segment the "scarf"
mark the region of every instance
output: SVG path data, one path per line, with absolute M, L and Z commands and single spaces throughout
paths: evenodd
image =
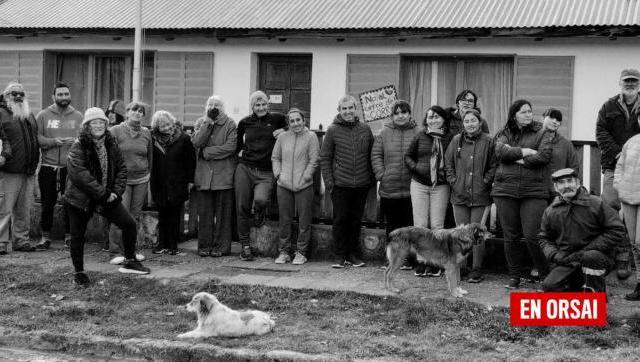
M 92 137 L 100 164 L 102 172 L 102 178 L 100 181 L 103 186 L 107 187 L 107 177 L 108 159 L 108 155 L 105 144 L 105 138 L 104 136 L 98 139 Z
M 443 135 L 442 130 L 428 130 L 425 132 L 433 138 L 432 153 L 430 160 L 430 175 L 433 186 L 437 183 L 438 179 L 438 175 L 442 173 L 444 169 L 444 164 L 443 149 L 441 139 Z
M 141 130 L 142 126 L 141 122 L 135 122 L 135 123 L 128 120 L 124 124 L 125 127 L 131 136 L 133 138 L 137 137 L 139 134 Z
M 167 134 L 166 133 L 162 133 L 156 130 L 153 131 L 153 136 L 160 150 L 164 153 L 166 153 L 166 147 L 174 143 L 180 135 L 180 129 L 174 126 L 171 132 Z

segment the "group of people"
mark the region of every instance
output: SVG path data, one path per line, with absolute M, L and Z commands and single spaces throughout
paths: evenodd
M 604 275 L 618 266 L 619 277 L 628 277 L 629 255 L 640 261 L 636 246 L 640 241 L 640 182 L 640 125 L 638 121 L 640 71 L 623 70 L 620 80 L 621 93 L 605 102 L 598 116 L 596 138 L 601 149 L 604 178 L 602 199 L 591 195 L 580 184 L 580 166 L 572 143 L 557 132 L 563 117 L 559 109 L 547 109 L 541 122 L 534 120 L 532 106 L 528 100 L 516 100 L 510 105 L 506 124 L 492 136 L 478 106 L 478 96 L 469 89 L 458 94 L 455 107 L 430 106 L 422 121 L 413 119 L 410 103 L 400 99 L 391 106 L 391 119 L 375 137 L 369 126 L 357 117 L 357 100 L 348 94 L 339 99 L 336 116 L 327 130 L 321 146 L 301 110 L 292 107 L 286 115 L 269 111 L 269 97 L 260 90 L 249 95 L 251 114 L 236 123 L 226 114 L 222 97 L 210 96 L 191 136 L 185 133 L 180 122 L 167 110 L 153 113 L 150 130 L 141 124 L 149 109 L 144 103 L 113 101 L 106 110 L 90 107 L 83 115 L 70 105 L 71 91 L 66 84 L 56 83 L 52 96 L 54 103 L 34 117 L 30 112 L 23 87 L 15 82 L 6 87 L 0 107 L 1 122 L 0 185 L 0 254 L 14 241 L 14 250 L 29 251 L 50 247 L 53 210 L 59 193 L 64 195 L 66 240 L 69 246 L 78 284 L 86 286 L 90 282 L 83 269 L 84 234 L 90 217 L 97 212 L 112 223 L 104 249 L 124 255 L 111 259 L 126 273 L 149 273 L 149 269 L 141 265 L 144 255 L 136 253 L 137 220 L 146 201 L 157 206 L 159 221 L 158 244 L 153 254 L 183 255 L 177 246 L 185 202 L 193 192 L 198 204 L 198 256 L 217 257 L 230 254 L 232 240 L 237 239 L 242 247 L 240 259 L 248 262 L 255 258 L 249 241 L 250 227 L 262 225 L 275 187 L 279 214 L 279 254 L 274 263 L 304 264 L 309 256 L 315 175 L 319 166 L 325 191 L 333 203 L 334 268 L 365 266 L 360 249 L 361 220 L 370 188 L 379 181 L 378 194 L 387 234 L 396 228 L 413 225 L 436 229 L 481 221 L 483 215 L 495 202 L 510 278 L 507 288 L 518 288 L 525 279 L 539 278 L 544 290 L 605 289 Z M 29 239 L 29 210 L 33 202 L 34 176 L 37 166 L 42 205 L 41 223 L 42 237 L 34 246 Z M 470 262 L 468 282 L 482 282 L 484 245 L 475 245 Z M 439 276 L 440 266 L 426 265 L 422 260 L 407 260 L 403 269 L 415 269 L 416 276 Z M 640 301 L 640 271 L 638 288 L 626 297 Z M 294 244 L 293 219 L 298 216 L 297 239 Z

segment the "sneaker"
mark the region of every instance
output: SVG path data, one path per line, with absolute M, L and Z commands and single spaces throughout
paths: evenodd
M 427 272 L 427 265 L 423 263 L 418 263 L 415 269 L 414 274 L 415 276 L 420 277 L 425 277 Z
M 140 254 L 136 253 L 135 256 L 137 261 L 143 261 L 147 258 L 142 254 Z
M 340 259 L 331 265 L 332 268 L 337 269 L 343 269 L 347 267 L 351 266 L 351 262 L 345 259 Z
M 32 252 L 36 250 L 36 249 L 34 246 L 27 242 L 20 245 L 13 249 L 16 251 L 28 252 Z
M 124 256 L 117 256 L 113 258 L 112 258 L 109 263 L 113 265 L 119 265 L 124 263 L 126 259 L 125 258 Z
M 254 259 L 254 258 L 252 254 L 251 247 L 249 246 L 244 246 L 242 251 L 240 255 L 240 260 L 245 261 L 253 261 Z
M 284 264 L 292 261 L 290 255 L 284 252 L 281 252 L 277 258 L 275 260 L 275 264 Z
M 306 256 L 299 252 L 296 252 L 295 256 L 293 260 L 292 264 L 297 265 L 301 265 L 306 263 L 307 261 L 307 260 Z
M 350 259 L 350 261 L 353 267 L 361 267 L 365 266 L 365 262 L 355 256 L 351 256 Z
M 65 234 L 64 240 L 64 244 L 65 248 L 70 248 L 71 240 L 71 235 L 69 234 Z M 104 249 L 103 250 L 104 252 Z
M 42 235 L 40 240 L 35 246 L 37 250 L 45 250 L 49 249 L 50 245 L 51 245 L 51 241 L 49 237 L 49 236 Z
M 186 254 L 185 252 L 179 249 L 168 250 L 168 254 L 174 256 L 185 256 Z
M 223 253 L 219 251 L 211 251 L 209 254 L 209 256 L 214 257 L 222 257 L 223 255 Z
M 443 270 L 442 268 L 435 266 L 431 266 L 427 268 L 426 275 L 430 277 L 438 277 L 442 276 Z
M 508 284 L 504 287 L 510 289 L 515 289 L 519 288 L 521 281 L 521 279 L 519 278 L 510 278 Z
M 403 264 L 400 268 L 400 270 L 412 270 L 413 268 L 413 266 L 406 258 Z
M 152 250 L 152 254 L 165 254 L 169 251 L 167 249 L 163 249 L 155 248 Z
M 77 272 L 75 273 L 74 282 L 75 284 L 80 287 L 85 287 L 85 288 L 89 286 L 91 282 L 87 275 L 83 272 Z
M 211 252 L 206 250 L 199 250 L 198 253 L 199 256 L 202 257 L 207 257 L 211 255 Z
M 123 266 L 119 268 L 119 272 L 127 274 L 148 274 L 150 273 L 150 269 L 143 266 L 139 261 L 133 260 L 126 260 L 123 264 Z
M 470 283 L 480 283 L 484 278 L 480 270 L 480 269 L 475 268 L 469 273 L 469 277 L 467 281 Z

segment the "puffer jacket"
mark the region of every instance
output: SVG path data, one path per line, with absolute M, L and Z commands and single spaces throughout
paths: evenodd
M 405 155 L 405 164 L 411 172 L 414 180 L 424 185 L 431 186 L 447 184 L 446 176 L 444 168 L 438 172 L 437 180 L 431 180 L 430 163 L 432 153 L 433 141 L 433 137 L 426 132 L 425 130 L 418 132 L 410 144 Z M 441 137 L 442 151 L 442 157 L 444 159 L 447 148 L 452 138 L 453 134 L 449 132 Z
M 616 158 L 629 138 L 640 133 L 640 126 L 638 116 L 638 112 L 640 109 L 640 96 L 636 101 L 630 114 L 621 95 L 616 95 L 605 102 L 599 111 L 596 126 L 596 140 L 601 152 L 601 162 L 602 170 L 614 170 L 616 165 Z
M 514 132 L 507 128 L 500 131 L 495 137 L 495 154 L 499 163 L 495 176 L 491 196 L 519 198 L 540 198 L 547 199 L 549 195 L 548 184 L 545 180 L 545 168 L 551 159 L 552 149 L 551 142 L 555 132 L 546 132 L 541 123 L 533 120 L 530 124 Z M 522 148 L 530 148 L 538 151 L 537 155 L 531 155 L 524 158 L 524 165 L 515 162 L 522 159 Z
M 611 257 L 615 254 L 614 249 L 622 243 L 626 232 L 617 212 L 604 203 L 601 198 L 589 195 L 585 187 L 580 187 L 575 197 L 568 202 L 557 196 L 552 204 L 544 211 L 541 224 L 541 230 L 539 236 L 539 243 L 547 259 L 551 261 L 559 260 L 577 251 L 597 250 Z
M 198 190 L 228 190 L 233 188 L 234 184 L 234 174 L 238 161 L 238 157 L 236 152 L 237 142 L 237 134 L 236 125 L 234 121 L 224 113 L 220 113 L 214 121 L 205 116 L 196 121 L 193 134 L 191 139 L 197 152 L 197 160 L 194 183 Z
M 551 142 L 552 148 L 552 155 L 550 161 L 545 169 L 545 181 L 548 183 L 550 195 L 555 195 L 555 190 L 551 178 L 551 174 L 558 170 L 566 168 L 573 168 L 580 175 L 580 164 L 578 160 L 577 154 L 572 143 L 557 132 Z
M 454 136 L 446 151 L 445 158 L 445 165 L 447 180 L 451 188 L 450 202 L 455 205 L 463 205 L 468 207 L 485 206 L 492 204 L 490 195 L 491 187 L 497 166 L 497 161 L 494 155 L 494 147 L 492 138 L 486 133 L 481 132 L 473 136 L 469 136 L 465 133 Z
M 378 191 L 381 198 L 405 198 L 410 197 L 410 190 L 411 172 L 407 167 L 404 161 L 404 157 L 412 140 L 420 130 L 413 119 L 404 125 L 398 125 L 393 122 L 385 124 L 380 134 L 376 136 L 371 154 L 371 162 L 374 174 L 376 178 L 380 182 Z
M 319 145 L 316 133 L 309 131 L 306 127 L 299 133 L 295 133 L 290 130 L 283 133 L 278 137 L 274 146 L 271 159 L 274 177 L 276 177 L 278 185 L 291 191 L 296 192 L 305 189 L 313 184 L 313 176 L 318 163 Z
M 634 136 L 628 140 L 623 147 L 614 172 L 614 176 L 613 187 L 618 191 L 619 199 L 626 204 L 636 205 L 640 205 L 640 134 Z
M 370 158 L 370 154 L 373 143 L 373 135 L 369 126 L 360 122 L 356 116 L 354 122 L 346 122 L 338 114 L 328 128 L 324 137 L 320 153 L 320 162 L 323 179 L 327 189 L 331 190 L 334 185 L 342 187 L 368 187 L 374 181 Z
M 5 140 L 3 144 L 2 156 L 6 158 L 5 164 L 0 167 L 0 171 L 11 173 L 33 175 L 37 168 L 40 154 L 37 136 L 37 125 L 34 117 L 31 113 L 27 120 L 15 120 L 11 111 L 4 106 L 0 106 L 0 126 L 3 128 Z
M 115 193 L 120 198 L 125 190 L 127 177 L 127 171 L 124 160 L 116 141 L 109 131 L 105 133 L 105 145 L 108 157 L 107 178 L 107 185 L 102 185 L 102 170 L 94 142 L 89 134 L 82 134 L 71 146 L 67 160 L 67 171 L 66 190 L 64 196 L 65 202 L 86 212 L 92 212 L 96 206 L 105 204 L 111 193 Z
M 163 146 L 158 139 L 158 134 L 154 131 L 152 135 L 154 142 L 153 153 L 153 164 L 151 168 L 150 188 L 153 201 L 158 205 L 162 207 L 174 205 L 179 206 L 189 198 L 188 184 L 193 182 L 196 162 L 196 153 L 189 137 L 176 127 L 173 139 Z

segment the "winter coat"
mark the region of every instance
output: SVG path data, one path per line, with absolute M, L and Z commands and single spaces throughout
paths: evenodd
M 171 206 L 179 206 L 189 198 L 188 184 L 193 182 L 196 162 L 196 153 L 189 137 L 178 128 L 175 129 L 177 133 L 171 141 L 163 147 L 156 136 L 152 134 L 154 142 L 153 153 L 154 151 L 152 170 L 150 182 L 150 189 L 153 200 L 157 205 L 162 207 Z
M 501 130 L 495 137 L 495 154 L 499 163 L 495 176 L 491 196 L 519 198 L 540 198 L 547 199 L 549 195 L 548 184 L 545 180 L 546 173 L 545 169 L 551 158 L 552 150 L 551 141 L 555 133 L 545 131 L 541 123 L 533 120 L 532 123 L 514 132 L 508 128 Z M 532 155 L 522 158 L 522 148 L 530 148 L 538 151 L 537 155 Z M 524 159 L 524 165 L 515 162 L 520 159 Z
M 406 152 L 404 160 L 406 165 L 412 174 L 412 179 L 426 186 L 447 185 L 446 175 L 444 169 L 438 172 L 437 180 L 431 180 L 430 163 L 434 138 L 424 130 L 418 132 L 411 142 Z M 453 133 L 447 133 L 441 137 L 442 151 L 442 156 L 444 160 L 447 147 L 452 139 Z
M 280 113 L 270 112 L 262 117 L 257 117 L 254 113 L 242 119 L 239 123 L 237 129 L 237 144 L 236 149 L 237 153 L 242 151 L 241 155 L 240 162 L 248 166 L 264 170 L 272 171 L 271 158 L 272 151 L 276 140 L 273 136 L 273 132 L 278 129 L 284 129 L 288 126 L 285 116 Z
M 454 135 L 461 134 L 464 130 L 462 116 L 457 108 L 451 107 L 446 110 L 451 113 L 452 117 L 450 121 L 449 132 Z M 489 128 L 486 122 L 487 121 L 483 121 L 481 125 L 481 129 L 483 133 L 489 134 Z
M 370 155 L 373 144 L 373 134 L 369 126 L 359 121 L 356 116 L 354 122 L 346 122 L 338 114 L 328 128 L 324 137 L 320 153 L 320 162 L 323 179 L 327 189 L 331 190 L 335 186 L 355 188 L 370 186 L 374 180 L 370 159 Z
M 75 138 L 77 135 L 82 123 L 83 115 L 72 106 L 68 106 L 63 113 L 59 113 L 59 108 L 55 103 L 39 112 L 36 117 L 36 121 L 38 126 L 38 139 L 42 152 L 42 164 L 47 166 L 66 167 L 67 155 L 72 143 L 65 143 L 59 146 L 54 138 Z
M 0 123 L 3 129 L 5 140 L 3 144 L 2 156 L 6 158 L 5 164 L 0 167 L 0 171 L 10 173 L 34 175 L 39 161 L 40 150 L 37 135 L 37 125 L 34 117 L 31 113 L 27 120 L 15 120 L 11 111 L 3 106 L 0 109 Z
M 130 184 L 136 181 L 149 177 L 152 163 L 153 145 L 151 134 L 149 129 L 142 127 L 137 135 L 132 137 L 125 122 L 110 128 L 110 132 L 116 140 L 126 163 L 127 173 L 127 183 Z
M 577 251 L 597 250 L 613 258 L 615 248 L 621 244 L 626 232 L 617 212 L 603 202 L 601 198 L 589 195 L 585 188 L 580 187 L 575 197 L 568 202 L 557 196 L 552 204 L 544 211 L 541 224 L 541 230 L 539 236 L 539 243 L 547 259 L 553 262 Z
M 197 159 L 194 183 L 198 190 L 228 190 L 234 188 L 234 175 L 238 160 L 236 153 L 237 137 L 236 123 L 224 113 L 220 113 L 213 122 L 209 117 L 202 117 L 196 121 L 193 134 L 191 139 L 197 153 Z
M 92 212 L 96 206 L 103 207 L 112 192 L 120 198 L 125 190 L 127 177 L 127 171 L 124 160 L 115 138 L 107 131 L 104 136 L 108 159 L 107 172 L 107 184 L 103 186 L 102 181 L 103 176 L 98 154 L 91 136 L 83 133 L 72 145 L 69 152 L 67 162 L 67 171 L 66 190 L 64 196 L 65 202 L 86 212 Z
M 602 170 L 614 170 L 616 165 L 616 159 L 622 148 L 629 138 L 640 133 L 640 126 L 638 116 L 638 111 L 640 111 L 640 96 L 636 101 L 630 114 L 621 95 L 616 95 L 605 102 L 599 111 L 596 126 L 596 140 L 601 152 L 601 160 Z
M 304 130 L 297 134 L 290 130 L 281 134 L 276 141 L 271 158 L 274 176 L 277 180 L 278 185 L 291 191 L 296 192 L 305 189 L 313 184 L 313 176 L 318 163 L 319 145 L 316 133 L 309 131 L 305 126 Z
M 627 141 L 623 147 L 614 172 L 614 177 L 613 186 L 618 192 L 619 199 L 626 204 L 635 205 L 640 205 L 640 134 L 634 136 Z
M 447 180 L 451 188 L 450 202 L 455 205 L 463 205 L 468 207 L 485 206 L 492 204 L 490 195 L 491 187 L 497 166 L 497 161 L 495 157 L 493 139 L 487 134 L 482 132 L 472 137 L 468 137 L 465 133 L 454 136 L 446 151 L 445 158 L 445 165 Z
M 411 173 L 404 161 L 404 157 L 412 140 L 421 129 L 416 124 L 412 119 L 406 124 L 401 126 L 391 122 L 385 124 L 380 134 L 376 136 L 371 153 L 371 162 L 374 174 L 376 178 L 380 182 L 378 191 L 381 198 L 406 198 L 410 197 L 410 189 Z
M 549 191 L 551 195 L 555 195 L 555 190 L 551 178 L 551 174 L 558 170 L 566 168 L 573 168 L 580 175 L 580 165 L 577 154 L 572 143 L 557 132 L 551 142 L 552 148 L 552 153 L 550 162 L 547 165 L 545 169 L 545 180 L 549 186 Z

